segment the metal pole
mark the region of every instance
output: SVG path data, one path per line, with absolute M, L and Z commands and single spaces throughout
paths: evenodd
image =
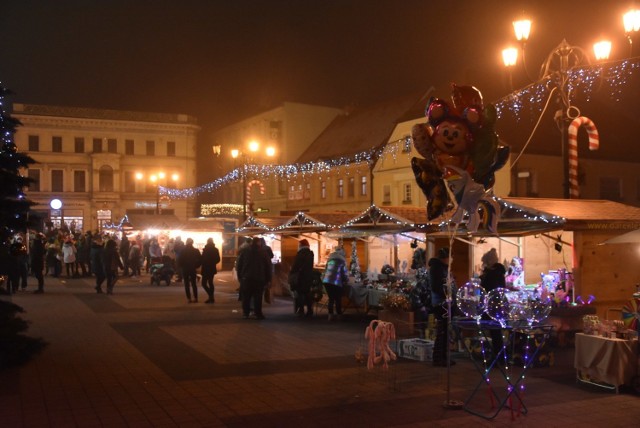
M 243 158 L 243 221 L 247 219 L 247 190 L 246 186 L 247 170 L 246 158 Z
M 159 191 L 159 185 L 160 184 L 156 185 L 156 205 L 155 214 L 158 215 L 159 215 L 160 212 L 159 207 L 159 202 L 160 198 Z

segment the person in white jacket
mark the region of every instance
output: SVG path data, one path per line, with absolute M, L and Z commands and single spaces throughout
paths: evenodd
M 68 237 L 62 247 L 63 261 L 66 267 L 67 278 L 68 277 L 76 276 L 75 268 L 76 256 L 77 250 L 73 242 L 71 237 Z

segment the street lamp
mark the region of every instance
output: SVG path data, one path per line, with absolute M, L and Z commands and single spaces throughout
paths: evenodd
M 248 197 L 247 180 L 249 166 L 247 162 L 253 162 L 260 150 L 261 144 L 256 140 L 250 140 L 246 146 L 248 151 L 245 151 L 235 148 L 231 150 L 231 155 L 234 160 L 241 157 L 243 162 L 242 182 L 243 192 L 242 190 L 243 198 L 243 221 L 247 219 L 247 195 Z M 264 155 L 268 158 L 275 156 L 276 152 L 275 148 L 272 146 L 268 146 L 265 150 Z
M 155 187 L 155 214 L 158 215 L 160 214 L 160 193 L 159 189 L 161 184 L 161 181 L 167 184 L 167 174 L 163 171 L 158 171 L 160 172 L 153 173 L 148 176 L 148 182 Z M 171 180 L 176 186 L 180 177 L 178 173 L 171 173 Z M 145 176 L 142 172 L 138 172 L 134 175 L 137 181 L 142 181 Z
M 633 38 L 640 30 L 640 9 L 632 9 L 623 15 L 623 22 L 625 33 L 629 43 L 629 56 L 633 56 Z
M 563 164 L 563 191 L 565 199 L 570 197 L 570 174 L 567 131 L 571 121 L 579 115 L 579 110 L 571 104 L 569 79 L 571 69 L 590 64 L 589 55 L 580 47 L 571 45 L 564 39 L 558 46 L 551 51 L 542 65 L 538 79 L 543 80 L 548 79 L 550 83 L 551 93 L 557 92 L 557 98 L 561 106 L 554 116 L 561 134 L 561 145 Z M 517 41 L 519 42 L 523 68 L 525 73 L 530 80 L 525 61 L 525 47 L 531 31 L 532 21 L 526 18 L 513 22 L 514 32 Z M 510 89 L 513 91 L 511 71 L 518 61 L 518 48 L 507 48 L 502 51 L 503 62 L 509 73 Z M 594 58 L 599 61 L 608 60 L 611 49 L 611 41 L 600 41 L 594 45 Z

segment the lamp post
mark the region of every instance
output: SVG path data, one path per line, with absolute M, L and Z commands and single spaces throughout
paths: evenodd
M 148 177 L 148 182 L 152 184 L 155 188 L 155 214 L 158 215 L 160 214 L 160 193 L 159 189 L 162 180 L 166 185 L 167 181 L 167 174 L 163 171 L 158 171 L 160 172 L 150 174 Z M 171 180 L 173 181 L 174 185 L 178 183 L 180 177 L 178 173 L 171 173 Z M 141 181 L 144 179 L 145 175 L 141 172 L 137 172 L 135 176 L 136 180 Z
M 258 155 L 261 145 L 257 140 L 251 140 L 246 146 L 247 150 L 246 151 L 235 148 L 231 150 L 231 155 L 234 160 L 240 157 L 242 158 L 243 170 L 242 174 L 243 214 L 243 221 L 247 219 L 247 201 L 248 191 L 247 186 L 248 162 L 253 162 L 255 157 Z M 264 156 L 269 158 L 275 156 L 275 147 L 269 146 L 265 148 Z
M 557 92 L 557 97 L 560 107 L 554 117 L 561 135 L 561 147 L 563 167 L 563 195 L 567 200 L 570 196 L 570 173 L 567 131 L 571 121 L 580 115 L 578 108 L 571 104 L 569 79 L 571 69 L 590 64 L 589 56 L 586 51 L 577 46 L 570 45 L 565 39 L 559 45 L 550 52 L 542 65 L 538 80 L 549 80 L 552 93 Z M 502 50 L 503 62 L 509 73 L 510 90 L 513 90 L 511 71 L 518 61 L 518 53 L 522 52 L 522 67 L 525 73 L 530 80 L 525 61 L 525 48 L 531 29 L 531 22 L 528 18 L 512 22 L 515 36 L 520 45 L 520 49 L 512 47 Z M 608 60 L 611 49 L 611 41 L 598 41 L 594 46 L 594 56 L 597 61 Z

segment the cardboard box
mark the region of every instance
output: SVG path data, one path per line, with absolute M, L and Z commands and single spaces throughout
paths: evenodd
M 398 356 L 404 358 L 428 362 L 432 361 L 433 355 L 433 351 L 434 341 L 415 338 L 413 339 L 404 339 L 398 341 Z

